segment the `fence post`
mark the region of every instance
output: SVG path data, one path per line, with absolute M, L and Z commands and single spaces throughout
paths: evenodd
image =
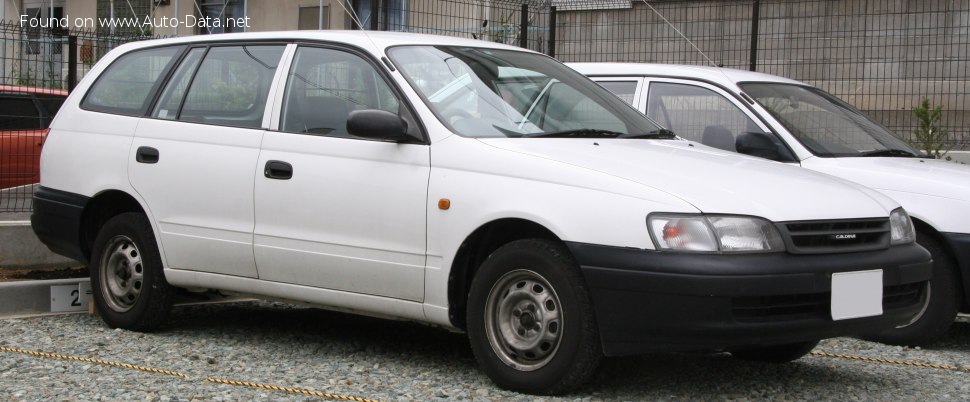
M 375 31 L 379 31 L 379 0 L 370 0 L 370 30 Z
M 757 66 L 758 39 L 760 14 L 760 0 L 754 0 L 753 4 L 752 15 L 750 55 L 750 60 L 749 71 L 755 71 Z
M 520 39 L 520 47 L 528 49 L 528 34 L 529 22 L 528 18 L 529 8 L 529 3 L 523 3 L 521 9 Z
M 547 52 L 550 57 L 555 57 L 556 43 L 556 13 L 557 9 L 556 6 L 550 6 L 549 17 L 549 29 L 548 52 Z
M 68 38 L 68 63 L 67 86 L 68 92 L 72 92 L 75 87 L 77 82 L 78 54 L 78 39 L 76 35 L 70 35 Z

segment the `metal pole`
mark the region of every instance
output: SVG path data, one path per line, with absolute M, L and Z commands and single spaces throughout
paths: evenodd
M 370 30 L 375 31 L 379 30 L 378 11 L 379 4 L 378 0 L 370 0 L 370 12 L 369 16 L 370 20 Z
M 520 36 L 520 47 L 524 48 L 528 48 L 528 27 L 529 23 L 528 18 L 528 11 L 529 4 L 522 4 L 521 11 Z
M 556 43 L 556 20 L 557 6 L 550 6 L 549 25 L 549 29 L 548 52 L 547 52 L 550 57 L 555 57 Z
M 174 0 L 174 16 L 175 20 L 180 22 L 178 26 L 177 24 L 173 29 L 173 34 L 176 36 L 180 35 L 179 34 L 179 30 L 182 20 L 180 19 L 179 12 L 179 4 L 181 0 Z
M 78 50 L 77 42 L 77 36 L 71 34 L 68 38 L 68 75 L 67 80 L 68 88 L 68 92 L 72 92 L 75 87 L 77 82 Z
M 318 13 L 319 11 L 318 20 L 318 29 L 323 31 L 324 27 L 324 20 L 323 22 L 324 14 L 324 4 L 323 0 L 319 0 Z
M 750 57 L 750 62 L 749 71 L 756 71 L 757 63 L 758 41 L 759 28 L 760 10 L 760 0 L 754 0 L 753 4 L 751 34 Z

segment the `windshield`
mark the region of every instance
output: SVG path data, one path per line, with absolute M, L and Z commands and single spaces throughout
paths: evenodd
M 741 88 L 761 105 L 810 151 L 819 156 L 831 157 L 880 156 L 917 156 L 922 155 L 902 140 L 894 136 L 890 131 L 847 103 L 819 89 L 800 85 L 773 83 L 742 83 Z
M 607 91 L 581 75 L 550 58 L 541 55 L 518 51 L 481 48 L 438 46 L 403 46 L 392 48 L 388 53 L 395 64 L 440 120 L 457 134 L 469 137 L 506 137 L 577 136 L 612 137 L 629 136 L 665 138 L 666 132 Z

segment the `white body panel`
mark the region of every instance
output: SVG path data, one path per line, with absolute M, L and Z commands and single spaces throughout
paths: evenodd
M 817 157 L 800 142 L 766 110 L 757 103 L 744 105 L 738 99 L 742 91 L 738 84 L 744 82 L 770 82 L 805 85 L 801 82 L 766 74 L 721 68 L 673 65 L 622 63 L 574 63 L 569 66 L 596 80 L 616 80 L 624 77 L 642 79 L 644 87 L 637 89 L 640 96 L 633 104 L 638 105 L 641 112 L 645 111 L 649 82 L 689 84 L 714 90 L 723 95 L 760 124 L 766 124 L 792 150 L 802 167 L 863 185 L 876 190 L 900 203 L 912 217 L 928 224 L 939 232 L 970 233 L 970 165 L 934 160 L 892 157 L 862 158 L 854 157 L 832 158 Z
M 386 71 L 409 102 L 431 145 L 400 144 L 165 121 L 80 111 L 79 96 L 71 96 L 54 122 L 42 161 L 42 185 L 91 197 L 108 188 L 129 193 L 139 201 L 153 223 L 169 283 L 179 286 L 216 288 L 451 326 L 448 314 L 449 271 L 461 244 L 477 229 L 495 220 L 513 218 L 536 222 L 564 241 L 652 250 L 645 217 L 652 212 L 717 213 L 760 216 L 775 221 L 886 217 L 898 204 L 876 192 L 808 170 L 724 152 L 682 141 L 551 138 L 470 139 L 453 134 L 440 122 L 396 69 Z M 387 47 L 406 44 L 453 45 L 518 49 L 492 43 L 434 36 L 326 31 L 218 35 L 145 42 L 121 46 L 100 62 L 76 92 L 84 93 L 91 80 L 120 54 L 141 47 L 197 41 L 268 39 L 338 42 L 364 49 L 379 61 Z M 265 179 L 262 169 L 270 159 L 292 163 L 293 177 L 288 180 Z M 133 162 L 138 145 L 158 148 L 161 161 L 153 165 Z M 277 74 L 267 109 L 280 114 L 280 82 L 284 74 Z M 277 125 L 280 116 L 263 117 L 264 130 Z M 438 209 L 438 199 L 451 199 L 450 209 Z M 293 53 L 291 46 L 280 66 L 287 66 Z
M 255 251 L 261 279 L 419 301 L 423 299 L 423 274 L 425 262 L 427 184 L 430 166 L 428 146 L 272 132 L 265 135 L 258 166 L 263 167 L 269 160 L 282 160 L 293 165 L 293 178 L 286 180 L 269 179 L 259 174 L 255 184 L 256 204 Z
M 129 175 L 132 185 L 153 211 L 158 229 L 158 239 L 166 253 L 168 267 L 250 277 L 257 277 L 255 260 L 252 253 L 254 216 L 253 203 L 254 174 L 263 130 L 226 127 L 146 118 L 140 121 L 131 150 Z M 156 148 L 160 154 L 158 163 L 150 164 L 135 162 L 135 152 L 142 146 Z

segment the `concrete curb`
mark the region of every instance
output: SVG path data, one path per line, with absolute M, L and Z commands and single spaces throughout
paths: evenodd
M 28 221 L 0 221 L 0 267 L 5 268 L 55 267 L 59 266 L 82 265 L 78 262 L 53 253 L 37 239 Z
M 0 319 L 60 314 L 85 313 L 89 311 L 91 301 L 90 282 L 89 278 L 72 278 L 74 279 L 36 280 L 16 282 L 0 282 Z M 223 295 L 213 292 L 205 293 L 180 293 L 176 295 L 174 305 L 210 304 L 249 301 L 254 299 Z

